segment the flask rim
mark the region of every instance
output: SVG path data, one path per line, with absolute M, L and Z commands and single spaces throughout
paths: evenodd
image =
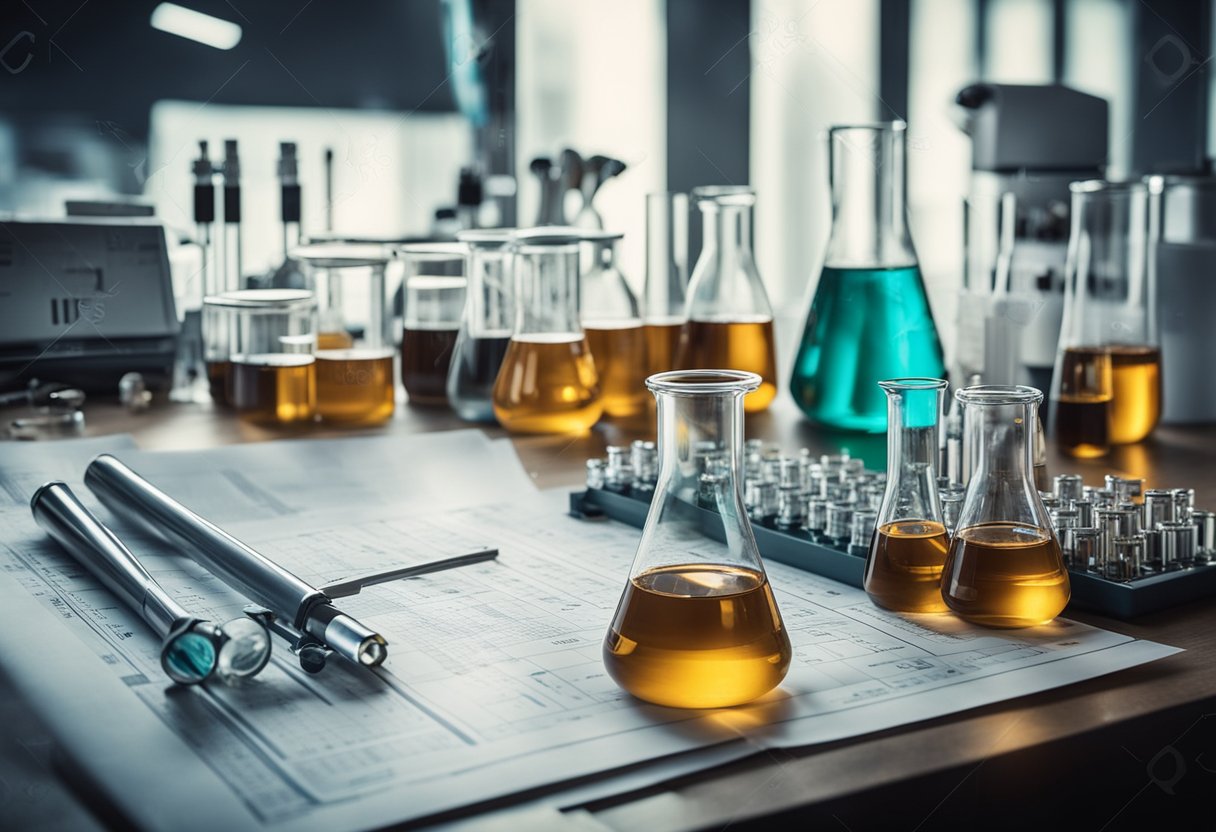
M 903 133 L 907 131 L 907 123 L 901 120 L 868 122 L 852 124 L 842 124 L 832 125 L 829 129 L 829 135 L 834 136 L 837 132 L 850 131 L 861 131 Z
M 904 377 L 877 381 L 878 386 L 886 392 L 897 392 L 943 390 L 948 387 L 948 383 L 945 379 L 930 377 Z
M 691 192 L 692 199 L 699 205 L 752 206 L 756 201 L 756 190 L 750 186 L 697 186 Z
M 333 242 L 318 242 L 291 248 L 287 256 L 289 260 L 296 260 L 318 268 L 335 269 L 384 266 L 392 259 L 392 252 L 387 246 L 371 243 Z
M 731 394 L 751 392 L 759 388 L 762 380 L 758 374 L 743 371 L 727 369 L 700 369 L 698 370 L 675 370 L 662 372 L 652 375 L 646 379 L 646 385 L 652 392 L 678 395 L 693 396 L 712 394 Z
M 1041 403 L 1044 398 L 1042 391 L 1037 388 L 1023 385 L 976 385 L 955 390 L 955 399 L 963 404 L 997 405 L 1036 404 Z
M 1115 195 L 1148 194 L 1149 184 L 1146 179 L 1138 179 L 1122 181 L 1114 181 L 1099 179 L 1073 181 L 1069 185 L 1070 192 L 1074 194 L 1104 194 Z
M 469 229 L 458 231 L 456 235 L 457 241 L 462 244 L 466 244 L 471 248 L 499 248 L 509 245 L 513 240 L 517 228 L 488 228 L 484 229 Z

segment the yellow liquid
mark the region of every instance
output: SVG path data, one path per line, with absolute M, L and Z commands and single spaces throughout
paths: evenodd
M 323 421 L 362 425 L 379 424 L 390 418 L 394 411 L 394 350 L 365 348 L 319 351 L 316 357 L 317 412 Z
M 669 320 L 663 319 L 653 319 L 646 322 L 643 328 L 646 341 L 648 375 L 677 369 L 676 362 L 679 352 L 683 330 L 683 320 L 678 318 Z
M 905 520 L 884 524 L 873 536 L 865 568 L 863 587 L 876 605 L 895 611 L 917 613 L 934 613 L 948 611 L 941 592 L 941 577 L 947 553 L 948 536 L 942 523 L 919 520 Z
M 348 333 L 344 331 L 333 331 L 331 332 L 320 332 L 317 336 L 317 350 L 338 350 L 353 348 L 354 342 L 352 336 Z
M 243 419 L 266 424 L 284 424 L 312 421 L 315 412 L 316 394 L 315 360 L 312 355 L 280 353 L 243 356 L 233 356 L 230 367 L 231 374 L 230 381 L 231 403 Z
M 493 395 L 494 415 L 501 425 L 511 431 L 527 433 L 582 433 L 598 421 L 603 411 L 595 365 L 585 339 L 579 334 L 559 333 L 518 336 L 510 341 L 494 386 Z
M 1032 626 L 1050 621 L 1064 609 L 1070 597 L 1070 585 L 1058 543 L 1049 533 L 1042 529 L 1009 523 L 989 523 L 966 528 L 958 532 L 951 543 L 943 573 L 942 594 L 947 605 L 962 618 L 984 626 L 1009 628 Z
M 766 575 L 755 570 L 708 564 L 686 564 L 656 568 L 637 575 L 626 587 L 602 650 L 607 673 L 625 690 L 643 700 L 672 707 L 691 708 L 729 707 L 754 700 L 776 687 L 786 675 L 793 653 Z
M 744 408 L 746 413 L 756 413 L 767 409 L 777 394 L 776 365 L 772 318 L 754 320 L 692 321 L 688 323 L 687 338 L 682 347 L 678 363 L 680 369 L 732 369 L 756 373 L 763 379 L 760 387 L 745 397 Z
M 1110 356 L 1113 392 L 1110 415 L 1109 441 L 1113 444 L 1126 444 L 1138 442 L 1147 437 L 1155 427 L 1160 416 L 1161 402 L 1160 351 L 1155 347 L 1111 346 L 1107 348 Z
M 638 321 L 609 322 L 598 321 L 589 323 L 584 328 L 586 337 L 598 378 L 604 414 L 614 417 L 633 417 L 645 412 L 649 395 L 645 382 L 647 375 L 647 345 L 643 328 Z

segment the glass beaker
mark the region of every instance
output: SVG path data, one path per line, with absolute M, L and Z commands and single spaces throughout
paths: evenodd
M 515 229 L 498 228 L 460 231 L 457 240 L 468 247 L 466 263 L 467 288 L 463 319 L 454 349 L 446 384 L 447 398 L 454 411 L 464 420 L 482 422 L 494 422 L 492 394 L 495 381 L 508 347 L 514 318 L 514 299 L 511 239 Z
M 780 684 L 791 662 L 791 647 L 748 520 L 742 494 L 744 397 L 763 382 L 756 374 L 727 370 L 662 372 L 647 379 L 658 408 L 658 479 L 632 569 L 602 649 L 607 672 L 620 686 L 638 698 L 666 706 L 690 708 L 728 707 L 756 699 Z M 702 487 L 702 462 L 707 449 L 712 449 L 716 462 L 709 494 Z M 707 529 L 704 510 L 695 507 L 699 495 L 715 513 Z
M 216 406 L 225 407 L 230 405 L 229 384 L 231 372 L 231 360 L 232 344 L 235 326 L 235 306 L 239 304 L 227 293 L 204 296 L 201 322 L 203 335 L 204 360 L 211 399 Z
M 585 230 L 582 237 L 584 246 L 590 249 L 589 269 L 580 279 L 580 299 L 581 321 L 597 373 L 604 413 L 610 417 L 629 418 L 645 412 L 649 398 L 645 386 L 647 371 L 646 340 L 637 301 L 616 263 L 616 244 L 624 235 L 618 232 Z
M 228 383 L 228 400 L 242 418 L 264 424 L 287 424 L 312 421 L 315 415 L 316 395 L 315 356 L 317 304 L 312 291 L 282 289 L 235 290 L 217 297 L 227 302 L 232 316 L 231 348 Z
M 1028 386 L 978 386 L 956 390 L 955 397 L 963 411 L 965 441 L 975 464 L 943 571 L 942 595 L 949 608 L 966 620 L 989 627 L 1024 627 L 1048 622 L 1062 611 L 1070 598 L 1070 584 L 1057 537 L 1033 480 L 1033 438 L 1042 392 Z
M 317 296 L 319 327 L 316 356 L 317 415 L 325 422 L 359 425 L 379 424 L 391 418 L 395 406 L 394 351 L 387 303 L 385 270 L 391 256 L 385 247 L 363 244 L 323 243 L 294 248 L 289 256 L 301 264 L 306 286 Z
M 1082 458 L 1103 456 L 1111 445 L 1133 443 L 1148 437 L 1158 421 L 1161 403 L 1160 356 L 1156 322 L 1155 268 L 1150 268 L 1150 237 L 1155 238 L 1155 221 L 1149 209 L 1149 190 L 1144 182 L 1115 183 L 1098 181 L 1072 182 L 1072 227 L 1066 265 L 1064 312 L 1053 382 L 1051 428 L 1063 452 Z
M 870 598 L 881 607 L 902 612 L 926 613 L 948 611 L 941 593 L 941 577 L 949 543 L 936 484 L 939 425 L 947 382 L 941 379 L 905 378 L 878 382 L 888 399 L 887 478 L 874 534 L 870 542 L 863 585 Z
M 502 426 L 512 431 L 528 433 L 582 433 L 597 422 L 603 411 L 596 369 L 579 320 L 579 248 L 583 232 L 578 229 L 555 226 L 518 231 L 514 236 L 516 288 L 516 311 L 513 333 L 494 386 L 493 395 L 494 414 Z
M 685 330 L 677 362 L 679 368 L 728 368 L 757 373 L 762 379 L 759 388 L 747 396 L 743 407 L 747 413 L 761 412 L 771 404 L 777 393 L 777 378 L 772 309 L 754 259 L 752 247 L 752 213 L 756 195 L 750 187 L 727 187 L 702 187 L 694 189 L 693 196 L 703 216 L 703 245 L 688 287 Z
M 663 192 L 648 194 L 646 200 L 646 266 L 643 303 L 643 321 L 647 347 L 648 375 L 675 369 L 685 322 L 686 293 L 688 278 L 688 230 L 689 210 L 687 194 Z
M 878 433 L 886 428 L 887 408 L 878 380 L 905 377 L 941 377 L 944 373 L 943 355 L 906 219 L 905 123 L 893 122 L 868 125 L 832 127 L 829 137 L 832 225 L 824 262 L 791 376 L 791 392 L 800 409 L 815 423 L 842 430 Z
M 411 406 L 444 406 L 448 404 L 447 380 L 462 319 L 466 289 L 465 269 L 467 248 L 458 243 L 407 244 L 396 251 L 402 266 L 404 319 L 401 349 L 401 378 Z

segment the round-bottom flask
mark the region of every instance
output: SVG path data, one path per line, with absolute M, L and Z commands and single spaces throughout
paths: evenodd
M 763 696 L 783 681 L 793 653 L 747 517 L 741 493 L 743 398 L 762 383 L 756 374 L 725 370 L 660 372 L 646 380 L 658 406 L 658 481 L 630 577 L 605 640 L 603 652 L 607 672 L 623 689 L 643 700 L 676 708 L 714 708 L 738 705 Z M 709 494 L 700 488 L 701 458 L 710 444 L 717 447 L 716 479 Z M 705 536 L 705 511 L 711 511 L 717 535 Z

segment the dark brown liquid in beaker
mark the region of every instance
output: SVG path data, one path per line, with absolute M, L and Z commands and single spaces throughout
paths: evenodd
M 604 413 L 610 416 L 624 418 L 635 416 L 645 412 L 650 395 L 645 385 L 647 374 L 646 338 L 642 326 L 635 321 L 616 326 L 588 323 L 584 328 L 587 341 L 596 369 Z
M 582 433 L 598 421 L 604 411 L 599 396 L 597 374 L 593 359 L 583 337 L 572 332 L 521 336 L 511 339 L 492 393 L 494 413 L 500 424 L 512 431 L 528 433 Z
M 602 651 L 608 673 L 621 687 L 640 699 L 672 707 L 695 708 L 729 707 L 756 699 L 776 687 L 785 676 L 793 653 L 770 587 L 763 572 L 738 567 L 698 564 L 659 567 L 639 574 L 627 585 Z
M 281 353 L 234 357 L 231 363 L 231 402 L 243 418 L 262 423 L 277 423 L 284 424 L 312 420 L 315 412 L 315 361 L 312 355 Z
M 1110 446 L 1110 410 L 1112 397 L 1111 362 L 1109 354 L 1101 348 L 1067 348 L 1062 359 L 1059 397 L 1056 404 L 1054 432 L 1061 451 L 1074 457 L 1091 458 L 1106 455 Z
M 942 594 L 947 605 L 963 619 L 989 627 L 1027 627 L 1051 621 L 1065 608 L 1070 596 L 1070 584 L 1062 560 L 1059 544 L 1048 531 L 1034 527 L 1002 522 L 970 526 L 958 532 L 951 544 L 942 578 Z
M 948 537 L 943 524 L 925 520 L 901 520 L 882 525 L 874 534 L 866 563 L 863 586 L 870 597 L 877 605 L 895 611 L 915 613 L 934 613 L 948 611 L 941 592 L 941 576 L 947 553 Z
M 230 405 L 228 389 L 231 366 L 229 361 L 207 361 L 206 366 L 209 386 L 209 390 L 213 403 L 219 406 L 225 406 Z
M 446 385 L 448 372 L 459 330 L 455 328 L 449 329 L 407 329 L 403 332 L 401 370 L 402 381 L 411 405 L 440 406 L 447 404 Z
M 759 388 L 745 397 L 744 408 L 747 413 L 761 412 L 771 404 L 777 394 L 775 346 L 772 319 L 734 321 L 689 321 L 687 342 L 682 345 L 681 354 L 677 361 L 680 369 L 732 369 L 756 373 L 761 376 L 762 382 Z
M 318 351 L 316 356 L 317 412 L 323 421 L 353 424 L 378 424 L 390 418 L 394 411 L 394 358 L 392 350 L 365 348 Z

